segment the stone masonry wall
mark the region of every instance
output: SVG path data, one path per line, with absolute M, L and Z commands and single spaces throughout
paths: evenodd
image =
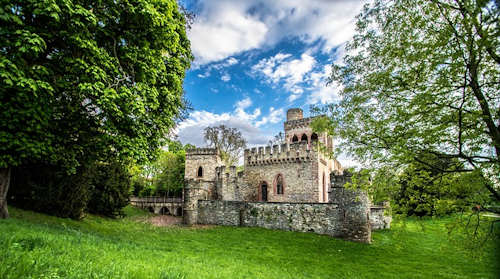
M 217 174 L 217 196 L 216 200 L 226 200 L 249 201 L 253 201 L 258 199 L 257 194 L 258 194 L 257 189 L 253 189 L 247 182 L 242 171 L 236 174 L 236 168 L 233 166 L 229 167 L 229 172 L 226 172 L 226 167 L 222 166 L 216 170 Z
M 186 150 L 185 175 L 185 180 L 194 179 L 201 179 L 207 181 L 215 181 L 216 177 L 216 168 L 222 165 L 218 151 L 216 149 L 208 148 L 198 148 L 196 149 L 190 149 Z M 198 175 L 198 170 L 201 165 L 203 170 L 203 174 L 200 178 Z
M 211 181 L 197 180 L 192 179 L 185 181 L 184 190 L 183 218 L 183 223 L 188 224 L 196 224 L 198 217 L 198 200 L 214 199 L 216 186 L 215 182 Z
M 249 187 L 248 190 L 258 194 L 253 201 L 262 201 L 262 193 L 259 192 L 260 185 L 264 182 L 268 185 L 268 201 L 273 202 L 316 202 L 319 200 L 318 177 L 318 168 L 317 153 L 312 150 L 307 150 L 307 143 L 303 142 L 297 142 L 289 145 L 285 144 L 279 148 L 276 144 L 271 152 L 271 147 L 255 149 L 245 151 L 245 173 L 244 178 L 248 183 Z M 284 181 L 284 189 L 283 194 L 278 194 L 276 187 L 276 179 L 278 174 L 282 174 Z
M 366 193 L 362 191 L 353 190 L 340 187 L 332 187 L 330 195 L 330 202 L 338 205 L 341 211 L 342 219 L 344 223 L 341 234 L 339 237 L 349 239 L 354 238 L 358 235 L 365 235 L 371 239 L 370 207 L 370 202 Z
M 342 238 L 352 241 L 367 243 L 371 242 L 371 235 L 369 231 L 363 228 L 353 228 L 359 223 L 350 223 L 354 216 L 346 216 L 343 210 L 337 204 L 321 203 L 275 203 L 253 202 L 225 201 L 216 201 L 200 200 L 198 203 L 198 223 L 205 224 L 256 227 L 303 232 L 310 232 Z M 366 216 L 364 213 L 359 219 Z M 365 225 L 370 222 L 366 219 Z
M 392 221 L 392 217 L 389 215 L 385 215 L 387 208 L 384 206 L 372 206 L 370 210 L 371 230 L 389 229 Z

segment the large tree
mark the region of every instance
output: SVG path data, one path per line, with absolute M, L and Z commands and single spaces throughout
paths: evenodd
M 226 166 L 232 166 L 236 164 L 241 156 L 242 152 L 246 146 L 246 141 L 242 135 L 242 133 L 235 128 L 222 125 L 216 126 L 209 126 L 204 129 L 204 138 L 205 144 L 209 147 L 214 148 L 219 150 L 219 153 Z
M 460 173 L 475 172 L 487 181 L 484 186 L 498 203 L 500 199 L 499 187 L 500 175 L 500 2 L 483 0 L 377 0 L 371 5 L 367 5 L 358 17 L 356 34 L 347 47 L 347 53 L 342 63 L 334 64 L 330 81 L 341 86 L 341 101 L 337 104 L 329 104 L 323 111 L 329 116 L 316 122 L 317 128 L 327 130 L 333 135 L 341 139 L 339 146 L 360 161 L 390 169 L 396 174 L 415 162 L 435 171 Z M 458 160 L 458 164 L 443 166 L 442 160 Z
M 29 161 L 56 162 L 66 167 L 69 172 L 85 160 L 106 160 L 110 158 L 133 158 L 138 161 L 149 160 L 159 146 L 183 109 L 183 79 L 192 59 L 190 44 L 186 35 L 186 16 L 179 8 L 175 0 L 101 0 L 95 1 L 73 0 L 3 0 L 0 6 L 0 218 L 8 217 L 6 198 L 8 190 L 11 167 Z

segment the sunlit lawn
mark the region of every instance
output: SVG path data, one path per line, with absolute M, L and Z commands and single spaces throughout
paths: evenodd
M 298 233 L 252 228 L 222 227 L 210 227 L 196 228 L 180 226 L 156 227 L 137 221 L 151 216 L 132 208 L 127 208 L 128 217 L 122 220 L 113 220 L 90 216 L 78 222 L 11 208 L 12 219 L 0 220 L 0 278 L 248 278 L 500 278 L 499 249 L 495 249 L 499 239 L 492 240 L 483 259 L 472 258 L 447 243 L 444 221 L 426 221 L 424 230 L 415 222 L 409 222 L 405 230 L 392 229 L 373 233 L 373 244 L 369 245 L 349 242 L 310 233 Z

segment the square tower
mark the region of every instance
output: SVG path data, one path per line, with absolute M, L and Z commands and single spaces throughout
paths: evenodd
M 216 181 L 216 168 L 222 166 L 223 164 L 220 158 L 218 150 L 213 148 L 197 148 L 195 149 L 190 149 L 186 150 L 185 175 L 186 180 L 192 179 L 197 180 L 212 181 Z

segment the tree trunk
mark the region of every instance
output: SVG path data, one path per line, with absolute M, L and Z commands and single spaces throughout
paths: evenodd
M 7 203 L 7 194 L 9 189 L 10 183 L 11 169 L 12 168 L 9 167 L 5 168 L 0 168 L 0 219 L 6 219 L 10 217 L 8 210 Z

